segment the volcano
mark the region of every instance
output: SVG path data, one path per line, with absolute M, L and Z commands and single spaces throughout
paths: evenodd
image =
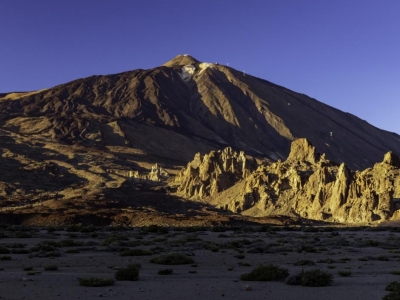
M 371 167 L 389 151 L 398 152 L 400 148 L 400 135 L 377 128 L 351 114 L 343 112 L 307 96 L 270 82 L 217 63 L 202 62 L 188 55 L 179 55 L 162 65 L 148 70 L 136 70 L 111 75 L 87 77 L 47 89 L 33 92 L 0 94 L 0 150 L 4 172 L 0 176 L 0 198 L 3 212 L 9 212 L 11 207 L 22 207 L 28 215 L 52 213 L 56 210 L 69 211 L 69 218 L 73 218 L 73 208 L 85 207 L 95 215 L 103 208 L 110 207 L 104 201 L 124 206 L 149 207 L 160 210 L 150 194 L 143 193 L 138 186 L 133 187 L 127 183 L 127 178 L 134 172 L 148 173 L 154 163 L 163 166 L 165 173 L 173 176 L 199 152 L 203 154 L 230 147 L 237 151 L 242 151 L 259 162 L 272 162 L 286 159 L 289 154 L 291 142 L 299 138 L 305 138 L 313 144 L 319 153 L 325 153 L 327 159 L 340 163 L 345 163 L 352 171 Z M 132 203 L 131 198 L 133 194 L 145 201 Z M 129 194 L 120 192 L 128 185 Z M 180 212 L 187 211 L 184 203 Z M 99 207 L 93 205 L 99 200 Z

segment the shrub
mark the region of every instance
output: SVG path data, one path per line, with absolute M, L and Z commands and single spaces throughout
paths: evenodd
M 67 247 L 78 246 L 82 246 L 83 244 L 82 242 L 66 239 L 64 240 L 62 240 L 57 243 L 57 246 L 60 247 Z
M 288 277 L 289 273 L 287 269 L 278 267 L 271 264 L 266 266 L 262 265 L 259 265 L 259 266 L 249 273 L 244 273 L 246 274 L 241 275 L 240 279 L 244 281 L 281 281 Z
M 159 270 L 157 274 L 162 275 L 169 275 L 173 273 L 173 270 L 171 269 L 161 269 L 163 270 Z
M 31 238 L 34 236 L 31 233 L 27 232 L 17 232 L 15 235 L 16 238 Z
M 347 277 L 351 276 L 352 272 L 351 274 L 351 271 L 341 270 L 339 272 L 338 270 L 338 275 L 342 276 L 343 277 Z
M 396 291 L 400 291 L 400 282 L 396 281 L 394 281 L 390 283 L 386 286 L 385 290 L 388 291 L 394 292 Z
M 301 285 L 306 286 L 317 287 L 322 286 L 326 286 L 331 284 L 333 280 L 333 276 L 330 273 L 322 271 L 318 269 L 314 269 L 314 270 L 307 271 L 302 273 L 301 278 Z
M 309 265 L 307 266 L 315 265 L 314 261 L 308 260 L 298 260 L 300 261 L 296 261 L 294 264 L 294 266 L 305 266 Z
M 81 226 L 77 225 L 71 225 L 67 227 L 66 230 L 68 232 L 79 232 L 81 230 Z
M 58 270 L 58 266 L 54 265 L 48 265 L 50 266 L 46 266 L 44 269 L 44 270 L 49 271 L 54 271 Z
M 30 271 L 25 274 L 32 276 L 38 274 L 42 273 L 39 271 Z
M 143 256 L 152 255 L 152 252 L 147 250 L 141 249 L 128 249 L 123 251 L 119 254 L 122 256 Z
M 75 248 L 70 248 L 72 249 L 68 249 L 63 252 L 65 253 L 80 253 L 80 251 L 79 250 Z
M 5 247 L 0 245 L 0 254 L 9 254 L 10 252 L 10 250 L 6 248 Z
M 80 232 L 85 233 L 91 233 L 97 231 L 97 228 L 95 226 L 91 225 L 84 227 L 81 228 Z
M 167 234 L 169 232 L 168 228 L 156 225 L 150 225 L 146 227 L 144 227 L 143 226 L 142 231 L 149 233 Z
M 390 293 L 386 295 L 381 299 L 386 300 L 400 300 L 400 282 L 394 281 L 387 285 L 385 289 L 388 291 L 390 291 Z
M 11 256 L 1 256 L 0 259 L 0 261 L 7 260 L 11 260 L 12 259 Z
M 190 264 L 195 263 L 193 259 L 185 255 L 178 253 L 170 253 L 168 254 L 159 256 L 154 258 L 150 260 L 150 262 L 158 264 L 169 265 L 173 265 Z
M 110 278 L 101 278 L 91 277 L 89 278 L 78 278 L 79 284 L 79 285 L 89 287 L 96 287 L 109 286 L 114 284 L 114 280 Z
M 308 253 L 315 253 L 319 251 L 314 247 L 309 245 L 302 245 L 301 249 L 298 252 L 304 251 Z
M 123 235 L 112 235 L 108 237 L 100 244 L 103 246 L 108 246 L 115 243 L 119 243 L 121 241 L 126 241 L 130 239 L 127 236 Z
M 12 249 L 11 252 L 13 254 L 29 254 L 31 251 L 27 249 L 24 249 L 19 248 L 15 249 Z
M 229 236 L 225 234 L 219 234 L 218 237 L 221 238 L 228 238 Z
M 120 269 L 116 272 L 115 276 L 116 280 L 121 281 L 136 281 L 138 280 L 140 265 L 138 264 L 132 264 L 134 265 L 130 265 L 126 268 Z

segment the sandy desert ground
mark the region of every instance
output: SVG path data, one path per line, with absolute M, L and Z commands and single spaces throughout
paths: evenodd
M 400 258 L 400 233 L 396 227 L 390 228 L 259 227 L 215 228 L 211 230 L 204 228 L 165 228 L 153 226 L 142 228 L 49 227 L 45 228 L 3 226 L 0 232 L 0 299 L 95 299 L 105 297 L 111 299 L 265 299 L 330 300 L 381 299 L 386 293 L 385 288 L 388 283 L 400 279 Z M 289 285 L 284 282 L 266 281 L 241 281 L 240 276 L 251 271 L 260 264 L 272 264 L 287 269 L 291 275 L 304 270 L 319 269 L 333 274 L 333 284 L 325 287 L 309 287 Z M 117 270 L 138 262 L 141 266 L 138 281 L 115 281 L 113 285 L 100 287 L 79 286 L 78 278 L 114 278 Z M 181 253 L 193 259 L 193 263 L 182 265 L 163 265 L 151 263 L 151 259 L 167 253 Z M 173 269 L 172 275 L 159 275 L 158 270 Z M 126 250 L 141 249 L 136 252 Z

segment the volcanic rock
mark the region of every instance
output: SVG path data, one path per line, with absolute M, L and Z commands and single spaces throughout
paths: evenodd
M 189 162 L 186 168 L 181 170 L 175 179 L 175 183 L 179 185 L 178 192 L 180 195 L 188 198 L 201 198 L 214 195 L 232 186 L 240 180 L 247 177 L 255 168 L 256 164 L 254 160 L 246 157 L 243 151 L 239 152 L 234 151 L 230 146 L 223 150 L 213 151 L 203 156 L 199 153 L 196 154 L 192 162 Z
M 200 176 L 200 172 L 188 171 L 191 164 L 185 170 L 181 171 L 179 179 L 182 184 L 177 190 L 183 191 L 187 197 L 197 196 L 218 207 L 251 216 L 264 216 L 281 215 L 294 216 L 317 220 L 346 223 L 364 223 L 389 220 L 395 215 L 396 205 L 396 199 L 400 198 L 400 168 L 395 164 L 397 158 L 391 153 L 386 154 L 383 162 L 375 164 L 373 168 L 369 168 L 361 172 L 352 172 L 343 162 L 339 165 L 325 159 L 323 155 L 319 156 L 311 143 L 303 138 L 292 142 L 291 151 L 287 160 L 259 166 L 256 170 L 247 176 L 237 177 L 236 184 L 222 191 L 218 189 L 212 193 L 199 193 L 195 188 L 189 188 L 187 183 L 202 182 L 201 178 L 207 178 L 213 174 L 214 168 L 204 169 L 209 172 Z M 206 190 L 212 186 L 209 182 L 208 186 L 203 184 L 202 188 Z M 199 165 L 195 161 L 193 165 Z

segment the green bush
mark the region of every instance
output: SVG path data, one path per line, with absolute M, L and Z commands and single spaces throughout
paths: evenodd
M 66 240 L 62 240 L 57 243 L 56 246 L 61 247 L 65 247 L 82 246 L 83 244 L 83 243 L 79 241 L 69 240 L 71 239 L 64 239 Z
M 120 269 L 116 272 L 115 276 L 116 280 L 121 281 L 136 281 L 138 280 L 140 265 L 138 264 L 132 264 L 134 265 L 130 265 L 126 268 Z
M 162 269 L 163 270 L 159 270 L 157 273 L 157 274 L 162 275 L 169 275 L 173 273 L 173 270 L 171 269 Z
M 173 265 L 190 264 L 195 263 L 193 259 L 185 255 L 178 253 L 170 253 L 168 254 L 159 256 L 154 258 L 150 260 L 150 262 L 158 264 L 169 265 Z
M 144 227 L 143 226 L 142 231 L 149 233 L 167 234 L 169 232 L 168 228 L 156 225 L 149 225 L 151 226 Z
M 386 300 L 400 300 L 400 282 L 394 281 L 387 285 L 385 289 L 388 291 L 390 291 L 390 293 L 386 295 L 381 299 Z
M 75 248 L 70 248 L 72 249 L 68 249 L 63 252 L 65 253 L 80 253 L 80 251 L 79 250 Z
M 83 227 L 82 227 L 80 231 L 80 232 L 85 233 L 91 233 L 97 231 L 97 228 L 95 226 L 91 225 Z
M 246 274 L 241 275 L 240 279 L 244 281 L 281 281 L 285 279 L 289 274 L 288 270 L 287 269 L 278 267 L 271 264 L 266 266 L 265 266 L 261 264 L 259 266 L 249 273 L 244 273 Z
M 79 232 L 81 230 L 81 226 L 77 225 L 71 225 L 67 227 L 66 230 L 68 232 Z
M 0 254 L 9 254 L 10 252 L 10 250 L 6 248 L 5 247 L 0 245 Z
M 91 277 L 89 278 L 78 278 L 79 284 L 79 285 L 89 287 L 96 287 L 109 286 L 114 284 L 114 280 L 110 278 L 101 278 Z
M 399 291 L 400 293 L 400 282 L 396 281 L 394 281 L 390 283 L 386 286 L 385 290 L 387 291 L 391 291 L 392 292 Z
M 31 253 L 31 251 L 27 249 L 19 248 L 15 249 L 12 249 L 11 252 L 13 254 L 27 254 Z
M 31 238 L 34 236 L 29 232 L 17 232 L 15 235 L 16 238 Z
M 331 284 L 333 280 L 333 276 L 329 273 L 318 269 L 314 269 L 314 270 L 307 271 L 302 273 L 301 280 L 301 285 L 313 287 L 326 286 Z
M 351 271 L 341 270 L 339 272 L 338 270 L 338 275 L 342 276 L 343 277 L 347 277 L 351 276 L 352 272 L 351 274 Z
M 152 255 L 152 252 L 148 250 L 142 249 L 126 249 L 119 254 L 122 256 L 143 256 Z
M 309 265 L 307 266 L 315 265 L 314 261 L 308 260 L 298 260 L 300 261 L 296 261 L 294 264 L 294 266 L 305 266 Z
M 108 237 L 100 244 L 103 246 L 108 246 L 115 243 L 120 243 L 122 241 L 126 241 L 130 239 L 127 236 L 123 235 L 112 235 Z
M 289 276 L 286 280 L 286 284 L 291 285 L 300 285 L 304 286 L 315 287 L 326 286 L 331 284 L 333 280 L 333 278 L 332 274 L 322 271 L 318 269 L 313 269 L 315 270 L 306 271 L 302 270 L 302 271 L 294 275 Z

